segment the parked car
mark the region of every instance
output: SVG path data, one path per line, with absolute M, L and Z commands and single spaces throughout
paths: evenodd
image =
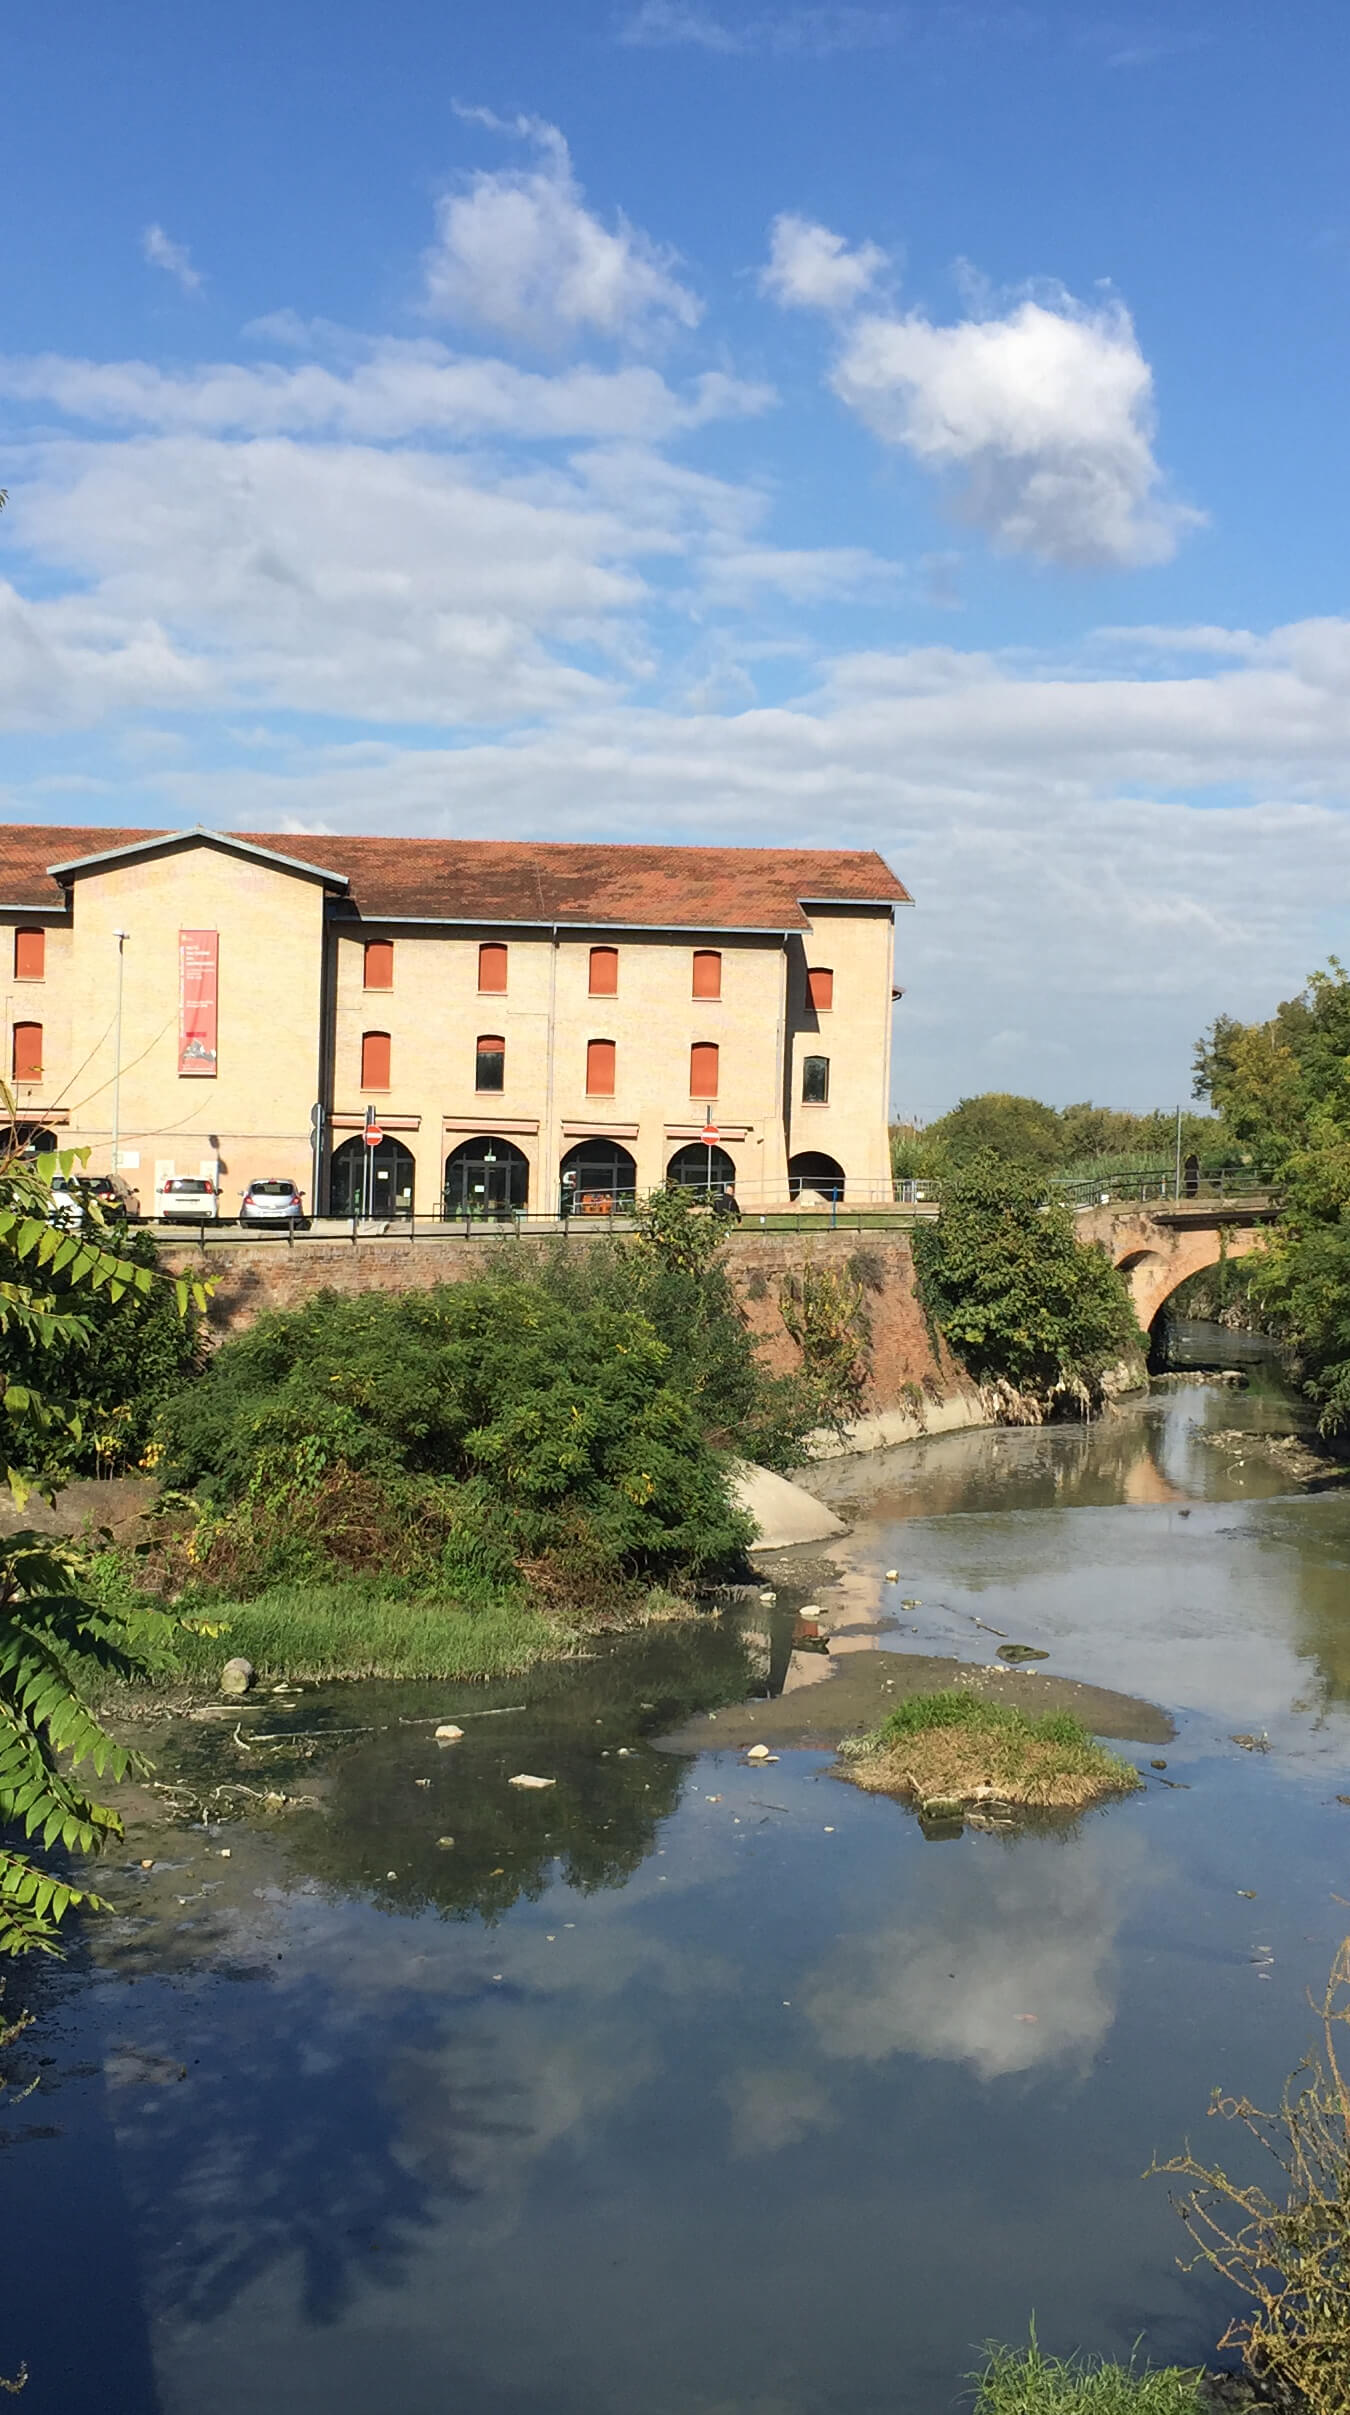
M 252 1180 L 242 1195 L 239 1217 L 240 1225 L 279 1229 L 303 1229 L 309 1220 L 305 1217 L 302 1194 L 295 1182 L 284 1178 L 265 1178 Z
M 84 1209 L 94 1204 L 104 1225 L 125 1221 L 128 1213 L 127 1201 L 110 1175 L 87 1176 L 67 1175 L 58 1171 L 53 1175 L 50 1186 L 51 1204 L 48 1213 L 50 1221 L 72 1230 L 79 1230 L 85 1221 Z
M 155 1200 L 157 1216 L 163 1221 L 201 1221 L 215 1220 L 219 1214 L 218 1195 L 214 1182 L 206 1177 L 168 1176 L 156 1185 Z

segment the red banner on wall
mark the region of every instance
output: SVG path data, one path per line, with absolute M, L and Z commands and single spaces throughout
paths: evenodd
M 213 930 L 179 930 L 180 977 L 178 1070 L 181 1075 L 214 1076 L 217 1072 L 218 977 L 218 933 Z

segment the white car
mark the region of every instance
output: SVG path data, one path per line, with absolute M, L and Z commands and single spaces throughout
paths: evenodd
M 216 1219 L 219 1212 L 218 1195 L 215 1184 L 207 1177 L 174 1176 L 164 1178 L 155 1188 L 156 1215 L 163 1221 L 203 1221 Z

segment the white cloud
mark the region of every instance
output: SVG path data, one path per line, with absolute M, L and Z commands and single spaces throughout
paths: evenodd
M 806 6 L 764 11 L 732 24 L 695 0 L 642 0 L 642 5 L 619 26 L 618 38 L 623 44 L 636 47 L 690 46 L 725 55 L 829 56 L 833 53 L 888 46 L 902 39 L 910 29 L 909 12 L 847 5 Z
M 760 290 L 784 306 L 835 311 L 854 307 L 888 264 L 885 252 L 871 241 L 851 249 L 844 238 L 823 226 L 791 213 L 782 213 L 771 223 L 769 263 L 760 275 Z
M 193 266 L 188 247 L 173 241 L 157 222 L 145 227 L 142 238 L 142 251 L 146 262 L 162 269 L 174 277 L 185 292 L 194 293 L 202 289 L 203 274 Z
M 502 360 L 452 353 L 437 342 L 386 340 L 350 346 L 359 356 L 337 367 L 310 360 L 299 365 L 219 363 L 171 373 L 145 361 L 98 362 L 57 355 L 0 359 L 0 392 L 14 399 L 49 403 L 71 418 L 107 425 L 189 431 L 352 437 L 380 444 L 425 431 L 463 440 L 496 434 L 527 441 L 583 437 L 660 442 L 718 419 L 759 415 L 774 404 L 773 388 L 716 370 L 704 372 L 677 389 L 645 363 L 609 370 L 579 365 L 554 376 L 523 370 Z
M 961 512 L 1005 550 L 1068 566 L 1135 566 L 1169 560 L 1181 529 L 1201 516 L 1164 500 L 1153 448 L 1153 382 L 1128 313 L 1117 303 L 1087 309 L 1062 292 L 1052 302 L 1025 298 L 1005 314 L 938 327 L 921 314 L 864 316 L 850 327 L 831 376 L 836 393 L 883 441 L 901 447 L 929 471 L 958 474 Z
M 441 195 L 436 207 L 436 240 L 424 256 L 425 306 L 430 313 L 484 326 L 517 342 L 553 349 L 582 333 L 638 339 L 673 324 L 693 329 L 701 316 L 701 303 L 674 275 L 675 257 L 619 215 L 612 230 L 585 206 L 565 142 L 557 129 L 528 118 L 505 127 L 487 111 L 461 114 L 531 141 L 538 151 L 538 164 L 530 169 L 477 172 L 462 189 Z

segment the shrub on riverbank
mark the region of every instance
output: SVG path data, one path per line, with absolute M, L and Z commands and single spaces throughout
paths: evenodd
M 563 1616 L 603 1614 L 652 1584 L 683 1583 L 736 1565 L 753 1531 L 731 1499 L 732 1451 L 784 1463 L 820 1410 L 815 1386 L 765 1375 L 716 1256 L 717 1232 L 688 1202 L 672 1196 L 630 1243 L 536 1258 L 508 1245 L 482 1277 L 418 1293 L 319 1296 L 295 1312 L 270 1315 L 224 1347 L 162 1415 L 162 1476 L 186 1505 L 148 1561 L 159 1590 L 198 1601 L 377 1575 L 466 1607 L 530 1600 Z
M 915 1228 L 913 1243 L 921 1302 L 976 1381 L 1010 1387 L 1033 1413 L 1080 1412 L 1099 1401 L 1105 1371 L 1145 1347 L 1125 1280 L 1101 1250 L 1078 1242 L 1072 1212 L 1059 1197 L 1049 1196 L 1039 1173 L 985 1156 L 945 1187 L 939 1217 Z
M 1350 1941 L 1346 1938 L 1335 1956 L 1322 2007 L 1323 2052 L 1308 2057 L 1287 2082 L 1278 2112 L 1264 2113 L 1247 2100 L 1215 2092 L 1210 2115 L 1240 2124 L 1269 2155 L 1279 2176 L 1276 2193 L 1232 2179 L 1221 2167 L 1207 2167 L 1188 2152 L 1154 2168 L 1190 2183 L 1179 2207 L 1197 2256 L 1240 2289 L 1249 2309 L 1233 2319 L 1220 2346 L 1240 2346 L 1257 2384 L 1277 2403 L 1317 2415 L 1343 2415 L 1350 2406 Z
M 1032 1718 L 1013 1706 L 950 1688 L 904 1700 L 875 1731 L 843 1749 L 847 1774 L 862 1789 L 900 1794 L 921 1804 L 977 1804 L 991 1800 L 1026 1809 L 1075 1809 L 1137 1788 L 1141 1782 L 1133 1766 L 1096 1743 L 1078 1721 L 1063 1711 Z
M 1066 2360 L 1044 2356 L 1033 2336 L 1028 2349 L 991 2346 L 986 2366 L 979 2376 L 975 2415 L 1201 2415 L 1200 2373 L 1176 2367 L 1151 2369 L 1078 2357 Z

